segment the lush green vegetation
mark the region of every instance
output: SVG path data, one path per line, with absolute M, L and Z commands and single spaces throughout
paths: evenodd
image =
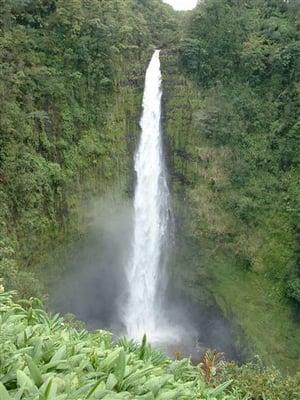
M 180 49 L 183 68 L 205 92 L 199 124 L 202 133 L 216 149 L 228 153 L 223 165 L 228 181 L 219 185 L 218 175 L 211 182 L 213 191 L 218 192 L 225 212 L 241 226 L 230 241 L 231 248 L 247 269 L 262 274 L 269 279 L 280 282 L 286 295 L 298 302 L 299 270 L 299 179 L 299 117 L 299 97 L 300 45 L 299 40 L 300 2 L 270 1 L 259 0 L 250 2 L 204 1 L 194 13 L 189 22 L 187 36 Z M 230 220 L 226 230 L 230 232 Z M 234 27 L 229 23 L 236 20 Z
M 169 156 L 178 225 L 178 245 L 174 260 L 174 274 L 179 286 L 201 302 L 216 302 L 237 328 L 237 340 L 247 356 L 259 353 L 264 363 L 296 374 L 300 358 L 300 328 L 298 315 L 300 306 L 300 212 L 299 174 L 300 48 L 299 40 L 300 8 L 298 0 L 203 0 L 194 11 L 181 18 L 159 0 L 25 0 L 0 0 L 0 275 L 8 289 L 17 289 L 20 298 L 43 293 L 42 283 L 36 272 L 50 254 L 85 229 L 86 222 L 82 210 L 92 198 L 114 189 L 126 197 L 132 182 L 132 156 L 138 128 L 144 72 L 152 49 L 159 46 L 167 49 L 162 52 L 165 92 L 165 125 L 169 140 Z M 139 345 L 123 339 L 114 344 L 109 333 L 78 331 L 67 322 L 38 308 L 33 300 L 14 304 L 10 293 L 3 293 L 0 284 L 0 400 L 101 399 L 215 399 L 294 400 L 299 398 L 299 377 L 284 379 L 274 367 L 265 370 L 260 361 L 242 366 L 220 362 L 209 353 L 198 369 L 185 360 L 172 362 L 146 344 Z
M 165 43 L 176 38 L 172 9 L 158 1 L 144 2 L 132 0 L 99 1 L 63 0 L 39 1 L 1 0 L 0 5 L 0 219 L 0 275 L 4 277 L 6 285 L 17 288 L 21 295 L 30 294 L 35 289 L 39 292 L 40 283 L 30 271 L 36 266 L 45 262 L 46 255 L 50 253 L 71 235 L 75 235 L 84 225 L 81 209 L 93 195 L 104 193 L 111 187 L 117 187 L 121 193 L 127 190 L 132 151 L 138 127 L 144 73 L 151 50 L 158 41 Z
M 258 367 L 253 365 L 243 369 L 234 366 L 220 363 L 208 354 L 204 359 L 200 369 L 191 365 L 188 359 L 172 361 L 148 345 L 145 338 L 141 345 L 121 338 L 117 343 L 113 343 L 111 334 L 103 331 L 89 333 L 83 330 L 79 331 L 57 315 L 51 317 L 42 309 L 37 300 L 23 301 L 23 305 L 12 302 L 12 293 L 3 293 L 3 286 L 0 286 L 0 400 L 50 400 L 109 399 L 186 400 L 196 399 L 203 400 L 225 400 L 262 399 L 263 393 L 268 400 L 277 399 L 295 400 L 299 393 L 299 378 L 285 380 L 273 371 L 261 371 L 258 376 Z
M 165 55 L 166 74 L 173 73 L 174 87 L 167 85 L 166 106 L 166 127 L 172 149 L 173 179 L 178 201 L 178 213 L 186 222 L 182 232 L 186 239 L 180 246 L 187 249 L 179 266 L 195 297 L 200 297 L 198 287 L 204 286 L 205 290 L 209 290 L 227 315 L 241 327 L 246 335 L 250 353 L 259 353 L 268 364 L 275 363 L 285 369 L 299 367 L 300 327 L 296 317 L 299 312 L 299 240 L 300 208 L 299 175 L 300 95 L 299 91 L 300 51 L 299 35 L 300 11 L 299 1 L 263 0 L 251 1 L 203 0 L 187 19 L 184 36 L 179 47 L 180 68 L 185 77 L 178 72 L 172 72 L 171 64 L 177 60 L 169 51 Z M 180 267 L 189 259 L 189 271 Z M 182 213 L 182 200 L 184 200 L 186 215 Z

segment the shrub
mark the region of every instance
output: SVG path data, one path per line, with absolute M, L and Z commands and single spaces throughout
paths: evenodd
M 229 379 L 233 381 L 232 388 L 236 390 L 243 396 L 250 400 L 295 400 L 300 398 L 300 375 L 299 373 L 292 377 L 284 377 L 279 371 L 274 368 L 265 368 L 258 358 L 251 363 L 245 364 L 240 367 L 233 363 L 227 363 L 223 365 L 221 376 L 222 376 L 221 381 L 223 380 L 227 381 Z

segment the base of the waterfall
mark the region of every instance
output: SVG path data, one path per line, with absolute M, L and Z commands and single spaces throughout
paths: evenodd
M 189 339 L 186 341 L 182 338 L 176 341 L 174 340 L 163 340 L 151 341 L 151 344 L 154 349 L 157 349 L 165 354 L 170 358 L 175 359 L 190 358 L 193 364 L 199 364 L 202 357 L 205 352 L 206 352 L 207 348 L 206 348 L 197 342 L 196 337 L 193 341 Z
M 187 332 L 183 332 L 182 330 L 174 329 L 164 329 L 166 330 L 157 331 L 153 333 L 146 334 L 147 338 L 147 341 L 151 344 L 152 348 L 156 349 L 167 355 L 169 358 L 175 359 L 190 358 L 193 364 L 199 364 L 200 361 L 207 348 L 199 343 L 196 335 L 192 335 Z

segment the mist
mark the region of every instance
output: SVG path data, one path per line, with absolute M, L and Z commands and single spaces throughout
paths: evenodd
M 85 235 L 75 243 L 65 264 L 63 276 L 50 289 L 51 308 L 63 313 L 72 313 L 79 319 L 85 322 L 88 329 L 108 329 L 118 333 L 125 331 L 120 317 L 119 306 L 126 296 L 126 280 L 124 266 L 128 259 L 130 248 L 130 242 L 132 234 L 132 206 L 124 199 L 117 199 L 113 196 L 108 196 L 92 202 L 89 206 L 89 211 L 86 212 L 86 217 L 89 221 L 88 229 Z
M 133 210 L 131 201 L 111 195 L 94 201 L 90 204 L 85 214 L 89 221 L 87 233 L 75 243 L 66 259 L 63 273 L 49 289 L 50 307 L 54 312 L 59 312 L 63 314 L 72 314 L 79 320 L 84 322 L 88 330 L 99 329 L 109 330 L 118 337 L 127 334 L 124 324 L 123 312 L 128 296 L 128 286 L 125 271 L 131 252 L 133 229 Z M 162 306 L 163 329 L 170 329 L 170 341 L 153 344 L 171 356 L 177 353 L 192 357 L 197 363 L 206 348 L 215 348 L 226 353 L 229 358 L 238 359 L 230 324 L 216 308 L 206 306 L 190 299 L 183 291 L 174 286 L 172 279 L 168 279 Z M 169 264 L 167 270 L 173 267 Z

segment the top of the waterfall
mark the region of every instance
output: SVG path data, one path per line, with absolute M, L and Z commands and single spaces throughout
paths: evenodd
M 196 7 L 198 0 L 162 0 L 166 3 L 170 5 L 176 10 L 182 11 L 186 10 L 190 10 Z

